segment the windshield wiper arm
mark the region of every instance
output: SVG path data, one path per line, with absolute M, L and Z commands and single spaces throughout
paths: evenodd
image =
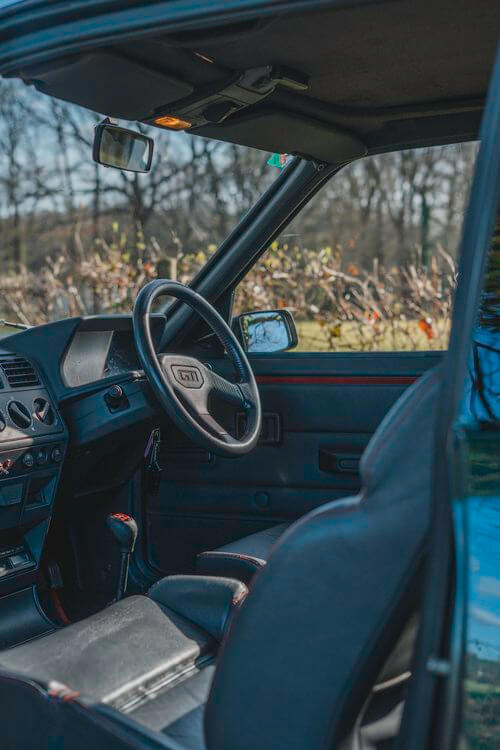
M 25 324 L 14 322 L 10 322 L 3 319 L 0 319 L 0 324 L 1 326 L 10 327 L 26 330 L 26 329 L 30 328 L 30 326 Z

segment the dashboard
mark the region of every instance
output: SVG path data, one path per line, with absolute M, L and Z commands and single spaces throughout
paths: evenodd
M 131 316 L 119 315 L 68 319 L 26 330 L 3 339 L 0 344 L 0 596 L 31 585 L 35 580 L 56 498 L 65 503 L 81 503 L 110 487 L 118 487 L 129 479 L 142 461 L 146 441 L 158 418 L 158 408 L 150 387 L 141 370 L 135 350 Z M 159 347 L 166 321 L 163 315 L 153 315 L 150 320 L 155 347 Z

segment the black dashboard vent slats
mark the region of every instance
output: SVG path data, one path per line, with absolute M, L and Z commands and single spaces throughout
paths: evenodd
M 13 356 L 15 357 L 0 357 L 0 367 L 5 375 L 9 386 L 12 388 L 19 388 L 40 385 L 40 381 L 32 365 L 25 358 Z

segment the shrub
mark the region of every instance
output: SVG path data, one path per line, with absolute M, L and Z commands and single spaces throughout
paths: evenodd
M 423 265 L 416 250 L 414 261 L 405 266 L 384 268 L 375 259 L 370 270 L 349 262 L 348 254 L 341 248 L 307 249 L 274 242 L 239 285 L 235 301 L 235 311 L 288 307 L 295 316 L 301 336 L 300 348 L 307 350 L 390 350 L 441 349 L 446 348 L 455 278 L 455 266 L 450 256 L 440 247 L 427 268 Z M 185 283 L 191 280 L 215 250 L 213 245 L 194 253 L 184 254 L 177 248 L 177 257 L 169 257 L 154 238 L 146 242 L 138 231 L 134 243 L 114 223 L 111 241 L 97 240 L 87 249 L 76 237 L 77 261 L 62 253 L 46 260 L 41 270 L 35 273 L 23 266 L 17 274 L 7 273 L 0 278 L 0 297 L 3 317 L 16 317 L 23 323 L 38 324 L 66 316 L 130 312 L 138 291 L 148 281 L 158 276 L 169 276 Z

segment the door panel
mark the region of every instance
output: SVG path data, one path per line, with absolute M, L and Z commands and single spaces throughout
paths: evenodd
M 164 573 L 191 569 L 197 552 L 215 547 L 285 520 L 294 520 L 320 504 L 357 493 L 360 480 L 356 465 L 371 436 L 389 409 L 409 385 L 428 369 L 440 362 L 440 353 L 417 353 L 397 354 L 257 355 L 250 359 L 259 384 L 264 414 L 272 416 L 280 422 L 279 442 L 259 444 L 251 454 L 236 458 L 219 458 L 196 448 L 174 429 L 163 430 L 162 457 L 163 471 L 159 494 L 147 500 L 147 530 L 149 559 L 152 564 Z M 226 361 L 212 360 L 210 364 L 222 374 L 230 376 L 231 366 Z M 233 412 L 229 419 L 237 420 Z

